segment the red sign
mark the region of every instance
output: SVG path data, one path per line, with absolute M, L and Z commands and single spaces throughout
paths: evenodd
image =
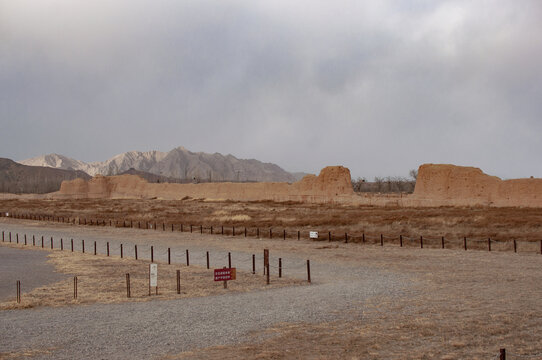
M 223 281 L 236 280 L 236 268 L 225 268 L 221 269 L 214 269 L 214 281 Z

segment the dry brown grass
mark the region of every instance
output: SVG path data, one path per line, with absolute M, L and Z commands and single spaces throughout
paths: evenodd
M 19 305 L 14 301 L 8 301 L 0 303 L 0 310 L 30 308 L 40 306 L 49 306 L 53 307 L 80 304 L 105 303 L 117 303 L 129 301 L 138 301 L 161 300 L 219 295 L 234 292 L 242 292 L 267 289 L 285 286 L 290 286 L 303 283 L 301 281 L 285 278 L 272 277 L 271 285 L 265 285 L 265 276 L 243 272 L 237 272 L 237 280 L 228 282 L 228 289 L 223 289 L 223 282 L 213 282 L 213 269 L 208 269 L 197 266 L 171 265 L 159 262 L 158 293 L 157 297 L 153 288 L 152 296 L 149 296 L 148 277 L 149 261 L 86 254 L 55 250 L 43 250 L 38 250 L 51 252 L 48 256 L 49 260 L 59 272 L 78 276 L 78 299 L 73 299 L 73 278 L 42 286 L 22 295 L 22 301 Z M 176 273 L 177 269 L 181 270 L 181 294 L 176 294 Z M 126 288 L 126 273 L 130 273 L 131 297 L 127 299 Z M 0 243 L 1 245 L 27 249 L 23 245 Z
M 539 241 L 542 237 L 542 210 L 529 208 L 485 208 L 481 207 L 461 208 L 444 207 L 438 208 L 358 207 L 326 204 L 317 204 L 258 202 L 243 203 L 228 201 L 206 201 L 194 200 L 176 201 L 154 200 L 85 200 L 0 200 L 0 210 L 13 213 L 44 214 L 74 218 L 101 219 L 117 221 L 129 220 L 170 224 L 199 225 L 219 227 L 223 225 L 231 232 L 231 225 L 239 228 L 248 227 L 250 235 L 255 233 L 255 228 L 267 229 L 274 228 L 277 234 L 286 228 L 290 237 L 297 237 L 297 231 L 319 230 L 324 233 L 331 231 L 337 236 L 343 236 L 345 232 L 359 235 L 363 232 L 373 237 L 382 234 L 396 238 L 401 234 L 405 236 L 416 237 L 420 236 L 437 238 L 460 239 L 464 237 L 482 239 L 488 238 L 505 240 L 516 239 Z

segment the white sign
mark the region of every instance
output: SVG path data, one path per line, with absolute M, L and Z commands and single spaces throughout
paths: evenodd
M 150 286 L 152 287 L 156 287 L 157 285 L 157 264 L 150 264 L 149 267 L 149 274 Z
M 9 217 L 9 213 L 7 211 L 5 215 L 7 217 Z
M 318 232 L 316 231 L 310 231 L 309 233 L 309 237 L 312 239 L 318 239 Z

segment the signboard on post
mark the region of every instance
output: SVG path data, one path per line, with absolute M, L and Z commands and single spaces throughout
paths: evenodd
M 152 287 L 156 287 L 156 294 L 158 294 L 157 283 L 157 272 L 158 274 L 157 268 L 157 264 L 152 263 L 150 264 L 149 265 L 149 295 L 151 295 L 151 289 Z
M 316 231 L 310 231 L 309 234 L 310 239 L 318 239 L 318 232 Z
M 214 281 L 223 281 L 236 280 L 236 268 L 225 268 L 221 269 L 214 269 Z

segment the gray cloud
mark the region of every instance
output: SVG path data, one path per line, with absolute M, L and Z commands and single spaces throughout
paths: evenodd
M 86 161 L 103 160 L 126 150 L 168 150 L 181 144 L 194 151 L 219 152 L 276 163 L 289 170 L 316 172 L 325 165 L 340 164 L 350 167 L 354 176 L 406 175 L 410 169 L 427 162 L 480 166 L 486 172 L 504 177 L 542 176 L 537 156 L 541 151 L 542 71 L 538 63 L 542 55 L 542 8 L 538 1 L 378 1 L 300 2 L 210 1 L 185 2 L 169 1 L 76 1 L 58 0 L 45 2 L 0 0 L 0 155 L 18 160 L 44 153 L 57 152 Z

